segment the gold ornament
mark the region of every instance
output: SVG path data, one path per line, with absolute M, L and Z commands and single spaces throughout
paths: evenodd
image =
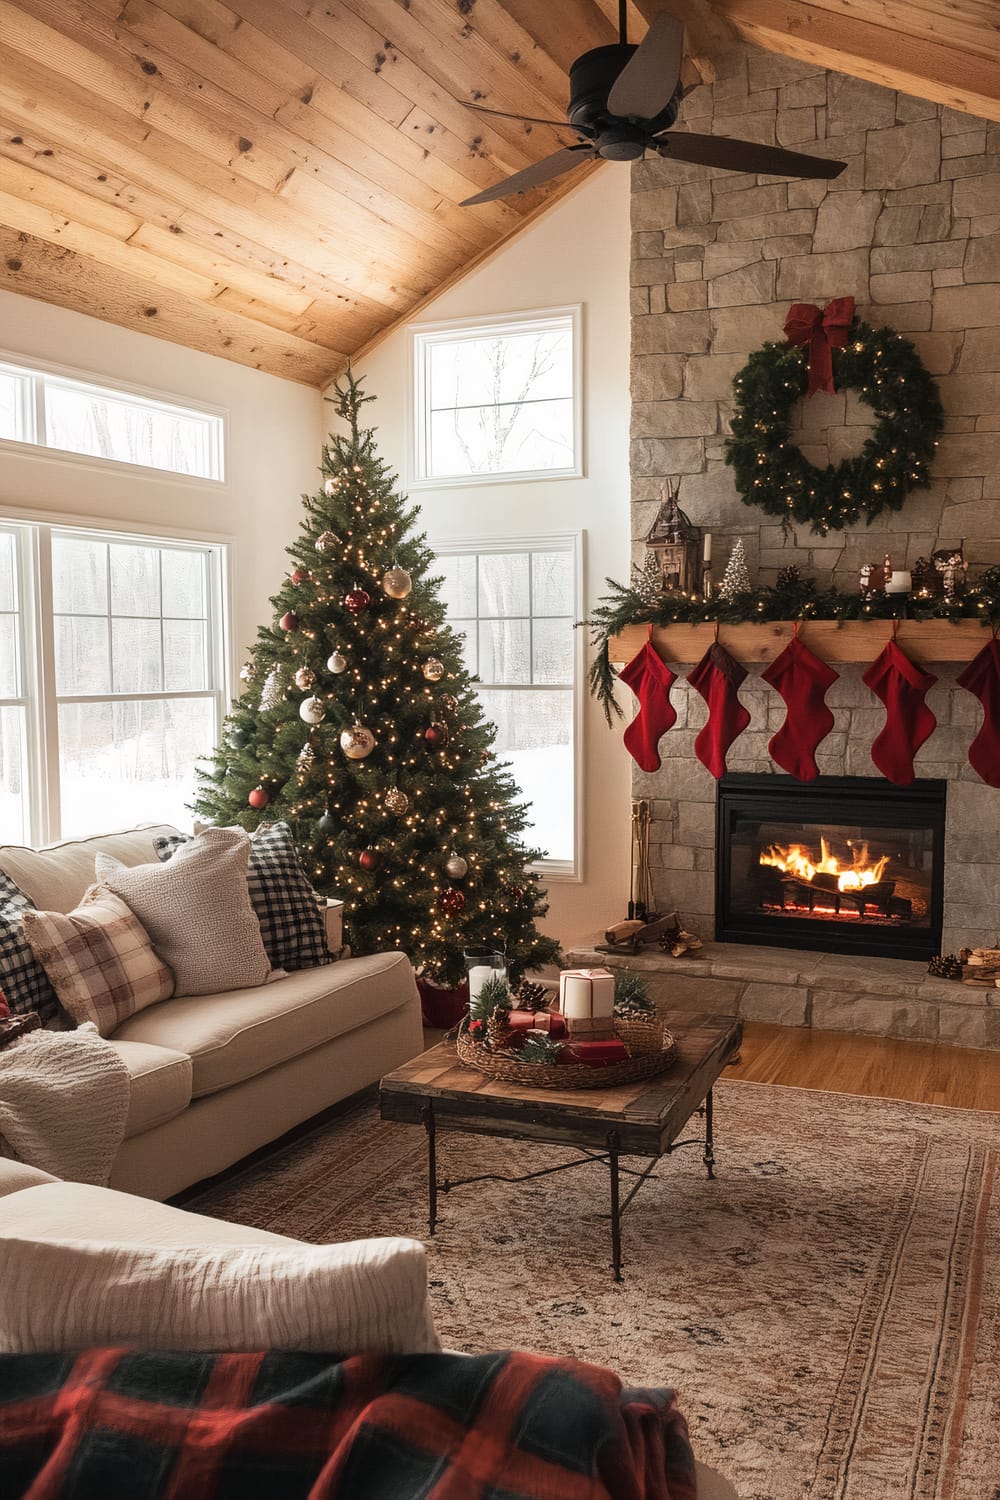
M 314 695 L 304 699 L 299 706 L 299 715 L 305 723 L 315 724 L 322 722 L 326 715 L 326 708 L 322 700 Z
M 439 682 L 445 673 L 445 665 L 438 659 L 430 656 L 424 664 L 423 669 L 423 675 L 425 679 L 431 682 Z
M 459 705 L 458 699 L 453 694 L 445 694 L 438 700 L 441 712 L 445 714 L 453 715 L 458 711 Z
M 340 745 L 345 754 L 349 759 L 356 760 L 366 758 L 376 746 L 376 740 L 370 729 L 356 721 L 351 727 L 343 730 L 340 736 Z
M 467 875 L 469 867 L 467 861 L 456 852 L 452 851 L 444 865 L 445 872 L 450 879 L 461 880 Z
M 314 672 L 308 667 L 301 667 L 294 673 L 294 681 L 296 686 L 303 691 L 309 691 L 314 685 L 316 680 Z
M 401 600 L 410 594 L 412 587 L 412 580 L 410 574 L 400 566 L 393 566 L 383 575 L 382 586 L 385 594 L 392 599 Z
M 387 811 L 394 815 L 401 816 L 406 812 L 409 806 L 409 797 L 397 788 L 390 788 L 387 792 L 385 798 L 385 806 Z
M 324 531 L 315 540 L 315 550 L 321 554 L 331 552 L 338 544 L 338 539 L 335 533 L 331 531 Z
M 347 669 L 349 664 L 347 658 L 339 650 L 335 650 L 328 659 L 326 664 L 329 671 L 338 675 L 344 673 Z

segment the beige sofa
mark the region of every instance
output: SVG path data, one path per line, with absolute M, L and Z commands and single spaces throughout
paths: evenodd
M 127 1064 L 133 1085 L 125 1138 L 111 1175 L 112 1188 L 160 1200 L 229 1166 L 306 1119 L 372 1083 L 423 1049 L 420 1000 L 410 964 L 404 953 L 388 952 L 299 971 L 256 988 L 166 1001 L 133 1015 L 110 1039 Z M 155 860 L 153 838 L 178 831 L 164 824 L 55 845 L 40 851 L 0 845 L 0 866 L 38 907 L 66 912 L 74 907 L 93 880 L 95 855 L 104 851 L 130 866 Z M 339 903 L 328 904 L 328 947 L 340 951 Z

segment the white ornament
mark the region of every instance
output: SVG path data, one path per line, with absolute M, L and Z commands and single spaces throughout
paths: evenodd
M 281 685 L 279 667 L 274 667 L 269 673 L 262 687 L 260 703 L 261 708 L 267 710 L 275 707 L 286 697 Z
M 295 684 L 300 690 L 307 691 L 313 687 L 316 681 L 315 674 L 310 668 L 305 666 L 298 669 L 294 675 L 294 680 Z
M 453 850 L 444 865 L 445 872 L 449 878 L 456 880 L 464 879 L 468 872 L 468 862 Z
M 322 700 L 315 696 L 309 696 L 302 701 L 299 707 L 300 718 L 307 723 L 316 724 L 322 722 L 326 715 L 326 708 Z
M 425 662 L 423 669 L 423 674 L 426 680 L 433 682 L 437 682 L 444 676 L 445 670 L 444 664 L 438 659 L 431 657 Z
M 376 743 L 375 737 L 367 727 L 356 722 L 351 727 L 343 730 L 340 736 L 340 745 L 345 754 L 349 759 L 356 760 L 366 758 L 375 747 Z
M 328 477 L 323 484 L 323 492 L 328 498 L 332 498 L 336 494 L 339 487 L 339 482 L 336 478 Z
M 315 550 L 320 553 L 327 553 L 333 550 L 338 544 L 338 539 L 335 533 L 331 531 L 325 531 L 318 536 L 315 541 Z
M 388 597 L 399 600 L 408 596 L 412 588 L 412 580 L 410 574 L 404 569 L 398 566 L 394 566 L 385 573 L 382 580 L 382 587 Z
M 328 659 L 326 664 L 329 671 L 337 675 L 341 674 L 347 670 L 349 664 L 347 658 L 339 650 L 335 650 Z
M 300 774 L 304 774 L 309 771 L 316 759 L 316 754 L 312 745 L 308 741 L 300 751 L 297 758 L 296 765 L 297 770 Z
M 254 679 L 255 673 L 255 666 L 252 662 L 248 662 L 241 667 L 239 673 L 240 678 L 245 684 L 249 684 Z

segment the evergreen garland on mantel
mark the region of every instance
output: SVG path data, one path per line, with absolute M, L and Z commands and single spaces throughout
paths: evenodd
M 589 670 L 590 691 L 602 706 L 608 724 L 623 713 L 613 694 L 617 678 L 610 661 L 610 641 L 624 629 L 635 624 L 762 623 L 778 621 L 812 620 L 833 622 L 904 619 L 918 621 L 975 619 L 1000 631 L 1000 565 L 988 569 L 959 596 L 926 598 L 916 595 L 864 598 L 858 593 L 845 594 L 834 588 L 819 589 L 814 580 L 795 578 L 783 585 L 749 590 L 729 598 L 665 593 L 651 600 L 641 587 L 605 578 L 610 592 L 592 612 L 592 619 L 579 623 L 589 629 L 596 653 Z

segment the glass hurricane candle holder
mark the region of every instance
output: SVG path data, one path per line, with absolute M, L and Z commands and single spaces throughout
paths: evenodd
M 486 948 L 473 948 L 465 951 L 464 955 L 468 977 L 470 1002 L 476 1000 L 486 981 L 491 978 L 507 979 L 506 956 L 504 952 Z

